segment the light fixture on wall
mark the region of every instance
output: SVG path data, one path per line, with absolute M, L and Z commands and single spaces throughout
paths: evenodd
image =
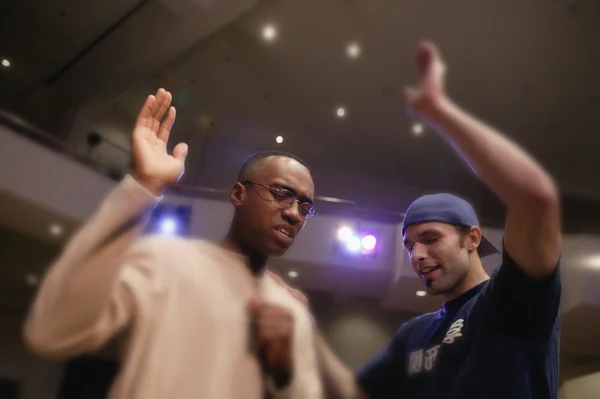
M 152 212 L 151 217 L 146 229 L 147 233 L 157 234 L 171 236 L 171 235 L 184 236 L 188 234 L 189 232 L 191 217 L 191 206 L 186 206 L 161 204 Z
M 377 239 L 375 235 L 366 230 L 358 229 L 354 229 L 348 226 L 342 226 L 337 230 L 336 237 L 336 247 L 343 253 L 351 255 L 374 255 L 377 248 Z
M 600 269 L 600 254 L 595 254 L 597 255 L 592 255 L 588 256 L 583 260 L 583 264 L 588 267 L 591 268 L 596 269 Z

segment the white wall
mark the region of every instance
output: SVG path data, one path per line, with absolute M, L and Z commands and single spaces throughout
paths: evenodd
M 596 399 L 600 398 L 600 371 L 595 373 L 580 377 L 564 382 L 559 392 L 559 399 Z
M 4 127 L 0 126 L 0 190 L 5 190 L 74 221 L 83 221 L 89 217 L 102 199 L 116 183 L 76 162 L 27 140 Z M 306 227 L 284 259 L 323 265 L 347 265 L 349 261 L 336 255 L 333 243 L 337 226 L 348 223 L 362 223 L 362 227 L 372 229 L 379 234 L 379 254 L 375 258 L 356 261 L 354 267 L 394 271 L 404 277 L 405 273 L 399 264 L 405 256 L 398 235 L 398 226 L 384 223 L 373 223 L 330 216 L 322 216 L 308 221 Z M 600 305 L 600 295 L 597 289 L 600 284 L 600 259 L 596 268 L 584 263 L 589 257 L 600 253 L 600 237 L 573 235 L 564 238 L 562 269 L 566 281 L 575 280 L 581 283 L 579 289 L 570 291 L 567 300 L 570 308 L 580 303 Z M 183 202 L 192 205 L 192 233 L 208 239 L 216 239 L 223 236 L 231 217 L 231 208 L 227 203 L 202 199 L 170 196 L 166 202 L 179 203 Z M 496 245 L 501 245 L 502 230 L 485 230 Z M 490 259 L 485 261 L 487 267 L 494 267 L 499 259 Z M 571 279 L 566 275 L 576 269 L 581 276 Z M 412 272 L 408 272 L 406 276 L 412 276 Z

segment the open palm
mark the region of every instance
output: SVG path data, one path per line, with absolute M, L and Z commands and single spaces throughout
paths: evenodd
M 441 100 L 444 94 L 445 86 L 445 74 L 446 68 L 438 49 L 432 42 L 421 42 L 418 47 L 417 52 L 417 64 L 419 72 L 419 82 L 417 87 L 410 87 L 405 89 L 404 95 L 406 104 L 410 112 L 424 117 L 433 106 Z
M 176 114 L 175 108 L 170 106 L 172 98 L 170 93 L 161 88 L 157 91 L 156 95 L 150 95 L 146 100 L 137 118 L 131 139 L 133 172 L 134 177 L 148 188 L 159 192 L 168 185 L 177 182 L 184 172 L 184 163 L 187 152 L 187 145 L 181 142 L 174 148 L 172 156 L 167 151 L 167 145 L 171 128 L 175 120 Z

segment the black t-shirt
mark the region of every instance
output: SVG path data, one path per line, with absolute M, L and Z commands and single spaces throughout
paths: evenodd
M 387 347 L 357 373 L 358 382 L 371 399 L 389 398 L 404 399 L 557 399 L 558 385 L 559 329 L 558 313 L 561 289 L 559 268 L 545 281 L 533 281 L 524 276 L 504 248 L 502 265 L 495 270 L 490 279 L 444 305 L 439 311 L 413 318 L 401 326 Z

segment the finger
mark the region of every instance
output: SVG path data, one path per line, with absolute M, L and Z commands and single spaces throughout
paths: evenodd
M 173 150 L 173 157 L 183 162 L 185 162 L 186 156 L 187 158 L 188 149 L 188 145 L 185 143 L 178 143 Z
M 172 98 L 171 93 L 162 88 L 157 91 L 157 98 L 159 106 L 154 115 L 154 118 L 159 121 L 162 121 L 171 103 Z
M 255 297 L 254 297 L 249 300 L 248 304 L 248 308 L 251 313 L 255 315 L 259 312 L 261 308 L 262 302 L 259 298 Z
M 154 95 L 149 95 L 146 99 L 136 119 L 136 127 L 148 127 L 150 119 L 154 113 L 157 105 L 156 98 Z
M 261 313 L 269 317 L 276 317 L 291 316 L 290 310 L 285 307 L 267 302 L 261 300 L 260 305 Z
M 403 96 L 406 103 L 412 103 L 414 99 L 418 96 L 419 90 L 415 88 L 411 87 L 406 87 L 403 92 Z
M 290 336 L 293 332 L 293 324 L 291 320 L 277 320 L 261 319 L 256 321 L 256 328 L 259 333 L 264 333 L 271 334 L 275 336 Z
M 285 326 L 277 324 L 272 324 L 274 325 L 265 326 L 258 329 L 257 333 L 258 337 L 258 341 L 261 346 L 268 345 L 280 340 L 285 340 L 291 337 L 292 333 L 288 326 Z
M 417 64 L 419 73 L 421 77 L 426 76 L 430 71 L 433 59 L 433 53 L 430 46 L 425 43 L 419 46 L 417 56 Z
M 157 136 L 161 140 L 167 144 L 169 137 L 171 129 L 175 121 L 176 117 L 176 110 L 173 106 L 169 107 L 169 108 L 166 116 L 160 125 Z

